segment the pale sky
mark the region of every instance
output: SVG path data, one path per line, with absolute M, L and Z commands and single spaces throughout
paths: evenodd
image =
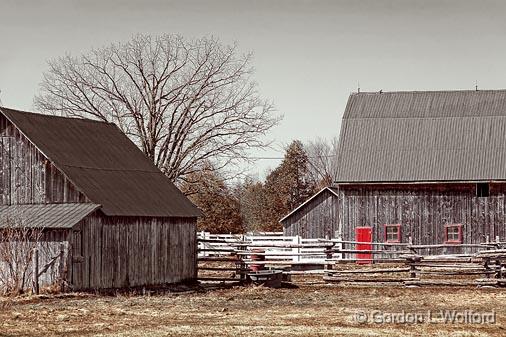
M 340 121 L 349 93 L 356 90 L 358 81 L 362 91 L 369 91 L 473 89 L 476 81 L 481 89 L 506 88 L 506 1 L 446 1 L 372 0 L 368 1 L 252 0 L 189 0 L 183 1 L 139 0 L 97 0 L 87 1 L 65 0 L 0 0 L 0 98 L 4 106 L 33 111 L 33 99 L 48 59 L 68 53 L 77 55 L 91 48 L 129 39 L 135 33 L 178 33 L 190 38 L 213 34 L 227 44 L 237 41 L 241 50 L 254 52 L 255 78 L 264 97 L 272 99 L 285 120 L 270 133 L 277 149 L 255 152 L 255 156 L 282 156 L 282 147 L 294 139 L 306 141 L 319 136 L 329 138 L 339 133 Z M 278 160 L 260 160 L 250 171 L 262 174 L 266 168 L 277 166 Z

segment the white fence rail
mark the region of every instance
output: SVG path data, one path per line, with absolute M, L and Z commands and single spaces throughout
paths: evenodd
M 211 234 L 208 232 L 199 232 L 198 237 L 199 257 L 223 256 L 223 251 L 233 251 L 242 246 L 244 250 L 250 250 L 260 246 L 265 253 L 265 261 L 284 261 L 289 260 L 295 262 L 324 262 L 328 257 L 324 247 L 303 247 L 304 245 L 320 243 L 320 239 L 305 239 L 298 236 L 283 236 L 283 232 L 247 233 L 243 235 L 233 234 Z M 334 253 L 332 259 L 341 259 L 343 254 Z M 272 247 L 277 244 L 294 246 L 292 248 L 282 247 Z M 334 247 L 340 249 L 341 245 L 338 242 Z

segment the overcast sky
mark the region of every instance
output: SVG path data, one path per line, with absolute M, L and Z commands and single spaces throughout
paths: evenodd
M 0 97 L 4 106 L 32 111 L 32 102 L 48 59 L 68 53 L 79 54 L 93 47 L 128 39 L 135 33 L 179 33 L 190 38 L 213 34 L 228 44 L 236 40 L 243 51 L 253 51 L 257 79 L 263 96 L 272 99 L 285 120 L 271 134 L 277 150 L 254 153 L 260 156 L 282 156 L 281 147 L 296 138 L 305 141 L 320 136 L 329 138 L 339 133 L 340 121 L 349 93 L 356 90 L 359 81 L 362 91 L 473 89 L 476 80 L 482 89 L 506 88 L 506 1 L 443 1 L 373 0 L 369 1 L 251 0 L 204 0 L 200 1 L 122 0 L 79 1 L 75 0 L 0 0 Z M 277 161 L 259 161 L 253 172 L 263 172 L 266 168 L 275 166 Z

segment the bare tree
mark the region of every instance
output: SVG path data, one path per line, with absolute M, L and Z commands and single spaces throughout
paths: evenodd
M 27 228 L 24 224 L 21 218 L 2 218 L 2 228 L 0 232 L 0 294 L 18 294 L 23 292 L 30 285 L 29 281 L 32 277 L 31 273 L 32 255 L 34 248 L 36 248 L 41 234 L 41 230 Z
M 37 283 L 42 282 L 45 290 L 58 291 L 62 289 L 62 285 L 66 282 L 65 278 L 65 273 L 66 269 L 65 262 L 68 256 L 69 245 L 61 242 L 48 241 L 43 239 L 43 228 L 31 228 L 26 218 L 21 212 L 17 215 L 2 216 L 1 220 L 2 224 L 0 231 L 0 295 L 18 295 L 32 288 L 32 282 L 34 278 L 34 259 L 37 258 L 39 269 L 37 275 Z M 37 255 L 33 255 L 35 250 L 37 250 Z
M 308 158 L 309 168 L 309 172 L 314 182 L 321 188 L 331 185 L 336 179 L 338 163 L 337 159 L 338 137 L 334 137 L 329 141 L 323 138 L 318 138 L 305 144 L 305 148 Z
M 133 140 L 154 163 L 172 179 L 176 181 L 200 170 L 200 166 L 207 161 L 211 161 L 216 170 L 230 167 L 245 158 L 245 150 L 268 145 L 264 134 L 281 120 L 274 112 L 272 103 L 261 98 L 252 77 L 251 54 L 240 55 L 236 46 L 224 45 L 214 38 L 208 37 L 189 41 L 177 35 L 165 35 L 157 37 L 138 35 L 128 42 L 113 44 L 107 47 L 96 49 L 79 57 L 66 56 L 49 61 L 49 70 L 44 74 L 39 94 L 35 99 L 35 105 L 44 112 L 72 116 L 92 118 L 114 123 Z

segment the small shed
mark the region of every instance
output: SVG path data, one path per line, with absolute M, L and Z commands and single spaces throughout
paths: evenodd
M 65 270 L 67 283 L 73 290 L 130 287 L 168 284 L 196 279 L 197 269 L 196 219 L 201 213 L 174 185 L 114 124 L 84 119 L 58 117 L 24 112 L 0 107 L 0 228 L 8 226 L 7 219 L 20 218 L 24 226 L 43 230 L 42 240 L 65 243 L 68 248 Z
M 506 241 L 506 90 L 365 92 L 351 94 L 343 116 L 339 141 L 337 179 L 332 189 L 338 196 L 332 199 L 337 209 L 338 230 L 344 240 L 356 240 L 366 238 L 375 242 L 397 242 L 406 243 L 411 239 L 414 244 L 477 244 L 495 240 Z M 286 233 L 311 236 L 307 233 L 324 233 L 322 221 L 305 222 L 301 227 L 296 219 L 304 219 L 307 209 L 303 205 L 282 220 Z M 317 195 L 308 201 L 312 209 L 319 210 Z M 333 218 L 334 207 L 322 207 L 330 212 L 317 217 Z M 322 198 L 323 204 L 327 203 L 328 198 Z
M 337 188 L 331 187 L 325 187 L 280 220 L 283 225 L 284 235 L 290 236 L 294 236 L 298 235 L 304 238 L 314 238 L 337 237 L 340 235 L 339 231 L 338 200 L 339 196 Z

